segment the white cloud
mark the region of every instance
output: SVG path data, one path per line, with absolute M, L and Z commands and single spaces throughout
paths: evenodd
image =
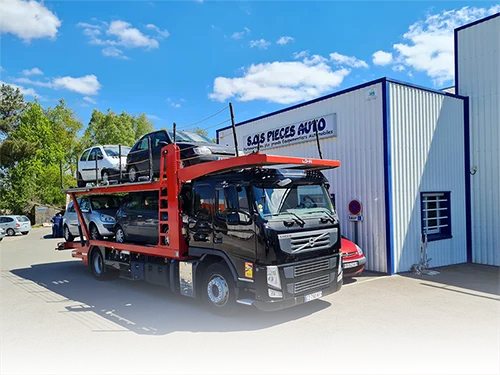
M 124 21 L 119 20 L 111 22 L 108 31 L 107 29 L 107 34 L 117 37 L 119 44 L 129 48 L 144 47 L 150 49 L 159 47 L 158 41 L 143 34 L 136 28 L 131 27 L 131 24 Z
M 165 28 L 165 30 L 161 30 L 160 28 L 153 24 L 149 24 L 145 26 L 147 27 L 146 28 L 155 30 L 158 34 L 160 39 L 166 38 L 171 35 L 170 34 Z
M 122 46 L 128 48 L 141 48 L 150 49 L 159 48 L 159 40 L 167 37 L 171 34 L 166 30 L 162 30 L 153 24 L 146 24 L 146 29 L 155 31 L 157 35 L 155 38 L 144 34 L 136 28 L 132 27 L 130 23 L 120 20 L 114 21 L 109 24 L 104 21 L 100 21 L 96 19 L 92 19 L 94 23 L 79 22 L 77 26 L 83 28 L 83 32 L 89 39 L 90 44 L 102 46 L 108 46 L 101 51 L 104 56 L 122 59 L 128 59 L 119 48 L 115 46 Z
M 150 120 L 154 120 L 158 121 L 163 120 L 159 117 L 151 114 L 146 114 L 146 117 Z
M 342 68 L 335 70 L 324 62 L 318 62 L 314 64 L 309 64 L 301 61 L 280 62 L 276 61 L 269 63 L 253 64 L 243 72 L 243 76 L 235 78 L 215 77 L 213 91 L 209 96 L 212 100 L 224 101 L 233 97 L 240 101 L 264 100 L 282 104 L 288 104 L 311 99 L 319 96 L 340 86 L 346 76 L 350 73 L 350 69 Z M 329 61 L 324 57 L 323 61 Z
M 231 36 L 231 38 L 237 40 L 242 38 L 246 35 L 250 34 L 251 32 L 251 31 L 248 27 L 244 27 L 243 31 L 238 32 L 234 32 Z
M 129 58 L 123 54 L 123 51 L 115 47 L 111 47 L 113 46 L 105 48 L 101 51 L 104 56 L 117 58 L 119 59 L 128 60 Z
M 368 64 L 364 61 L 360 60 L 353 56 L 348 56 L 340 54 L 336 52 L 329 54 L 331 61 L 338 65 L 345 65 L 354 68 L 368 68 Z
M 84 99 L 83 100 L 92 104 L 96 104 L 96 102 L 93 98 L 86 96 L 82 98 Z
M 60 77 L 53 79 L 53 85 L 55 89 L 62 88 L 82 94 L 87 95 L 96 95 L 101 87 L 101 85 L 95 75 L 86 75 L 86 76 L 75 78 L 67 76 L 65 77 Z
M 280 45 L 285 45 L 289 43 L 289 42 L 293 42 L 295 39 L 293 37 L 287 36 L 283 36 L 279 38 L 276 43 Z
M 175 103 L 171 98 L 167 98 L 167 102 L 169 103 L 171 107 L 176 108 L 180 108 L 182 105 L 179 103 Z M 184 102 L 185 101 L 184 99 L 180 99 L 180 102 Z
M 383 66 L 390 64 L 393 60 L 393 56 L 392 53 L 379 50 L 372 54 L 373 60 L 374 65 Z
M 49 10 L 42 2 L 18 0 L 2 0 L 0 3 L 0 12 L 2 15 L 0 18 L 0 33 L 10 33 L 19 37 L 29 43 L 32 39 L 43 38 L 49 38 L 54 39 L 57 35 L 58 29 L 61 25 L 61 22 L 56 15 Z
M 301 59 L 307 57 L 309 55 L 309 51 L 304 51 L 306 50 L 299 52 L 294 52 L 293 54 L 293 58 L 296 59 Z
M 307 65 L 316 65 L 320 63 L 327 63 L 328 61 L 329 60 L 320 55 L 314 54 L 316 55 L 312 55 L 309 59 L 309 57 L 305 57 L 303 60 L 303 62 Z
M 23 70 L 23 74 L 26 76 L 37 75 L 43 75 L 43 72 L 38 68 L 37 67 L 30 69 L 31 70 L 27 69 Z
M 12 79 L 16 82 L 28 85 L 34 85 L 38 86 L 43 87 L 53 88 L 53 83 L 49 81 L 34 81 L 29 78 L 23 77 L 19 78 Z
M 4 84 L 7 85 L 11 86 L 16 89 L 19 89 L 21 93 L 22 94 L 26 96 L 39 97 L 39 96 L 35 91 L 33 88 L 25 88 L 25 87 L 10 83 L 5 82 L 0 80 L 0 85 Z
M 392 67 L 392 70 L 396 72 L 401 72 L 406 70 L 404 69 L 406 69 L 404 65 L 396 65 Z
M 261 40 L 251 40 L 249 44 L 251 48 L 255 48 L 254 47 L 261 49 L 267 49 L 271 44 L 271 43 L 263 39 L 259 39 Z
M 418 71 L 424 72 L 431 78 L 436 86 L 441 86 L 446 82 L 452 81 L 454 77 L 454 29 L 458 27 L 489 15 L 500 11 L 500 5 L 496 5 L 488 8 L 465 7 L 426 16 L 425 20 L 419 21 L 409 26 L 408 30 L 403 36 L 405 42 L 394 44 L 394 48 L 396 55 L 396 62 L 403 64 L 408 68 Z

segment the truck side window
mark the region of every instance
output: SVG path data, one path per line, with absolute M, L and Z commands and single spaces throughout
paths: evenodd
M 238 200 L 239 209 L 244 212 L 248 213 L 250 212 L 248 199 L 247 194 L 245 187 L 239 186 L 235 189 L 237 190 Z
M 236 192 L 234 186 L 230 186 L 223 189 L 217 189 L 217 215 L 221 220 L 226 220 L 228 213 L 235 213 L 238 209 L 238 204 Z
M 225 220 L 226 216 L 226 212 L 227 208 L 225 200 L 224 190 L 220 189 L 216 189 L 217 197 L 216 195 L 217 203 L 217 216 Z
M 194 190 L 194 204 L 193 211 L 198 218 L 203 219 L 210 220 L 214 209 L 215 202 L 214 191 L 212 187 L 208 185 L 197 185 Z

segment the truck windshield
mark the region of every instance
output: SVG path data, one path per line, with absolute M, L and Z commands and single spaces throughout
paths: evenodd
M 334 209 L 327 191 L 322 185 L 297 185 L 289 187 L 253 187 L 253 193 L 255 198 L 258 211 L 262 217 L 269 217 L 286 213 L 299 216 L 314 214 L 325 213 L 327 216 L 334 213 Z

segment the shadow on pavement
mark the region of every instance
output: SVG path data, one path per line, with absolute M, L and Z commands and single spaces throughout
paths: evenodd
M 497 299 L 485 296 L 478 295 L 477 292 L 500 296 L 500 267 L 492 266 L 466 263 L 467 264 L 461 264 L 443 267 L 433 268 L 432 271 L 438 271 L 439 275 L 429 276 L 431 275 L 418 275 L 411 273 L 401 273 L 400 276 L 422 280 L 421 285 L 429 287 L 438 288 L 454 292 L 466 294 L 484 298 Z M 456 290 L 450 288 L 458 288 L 470 291 L 469 292 Z M 430 283 L 444 284 L 444 286 L 434 285 Z
M 236 314 L 228 318 L 219 317 L 208 312 L 202 303 L 192 299 L 173 294 L 168 289 L 143 282 L 136 282 L 120 279 L 108 281 L 96 281 L 80 261 L 71 261 L 34 265 L 29 268 L 18 269 L 3 273 L 2 277 L 19 286 L 49 303 L 66 303 L 64 314 L 75 314 L 74 318 L 91 327 L 93 331 L 120 331 L 129 330 L 139 334 L 160 335 L 181 331 L 194 332 L 225 332 L 258 330 L 306 317 L 330 306 L 330 302 L 319 300 L 276 312 L 262 312 L 255 309 L 239 305 Z M 92 312 L 115 324 L 94 324 L 87 322 L 96 316 L 87 312 Z M 37 284 L 32 284 L 26 279 Z M 124 329 L 118 329 L 117 325 Z

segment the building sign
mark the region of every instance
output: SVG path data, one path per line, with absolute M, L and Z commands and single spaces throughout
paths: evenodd
M 377 98 L 377 93 L 375 88 L 370 88 L 365 92 L 365 96 L 366 100 L 372 100 Z
M 334 137 L 337 135 L 337 124 L 336 113 L 326 115 L 288 125 L 280 126 L 280 127 L 244 136 L 242 144 L 244 152 L 249 152 L 256 151 L 260 142 L 260 150 L 262 150 L 315 140 L 316 138 L 315 123 L 317 123 L 319 139 Z

